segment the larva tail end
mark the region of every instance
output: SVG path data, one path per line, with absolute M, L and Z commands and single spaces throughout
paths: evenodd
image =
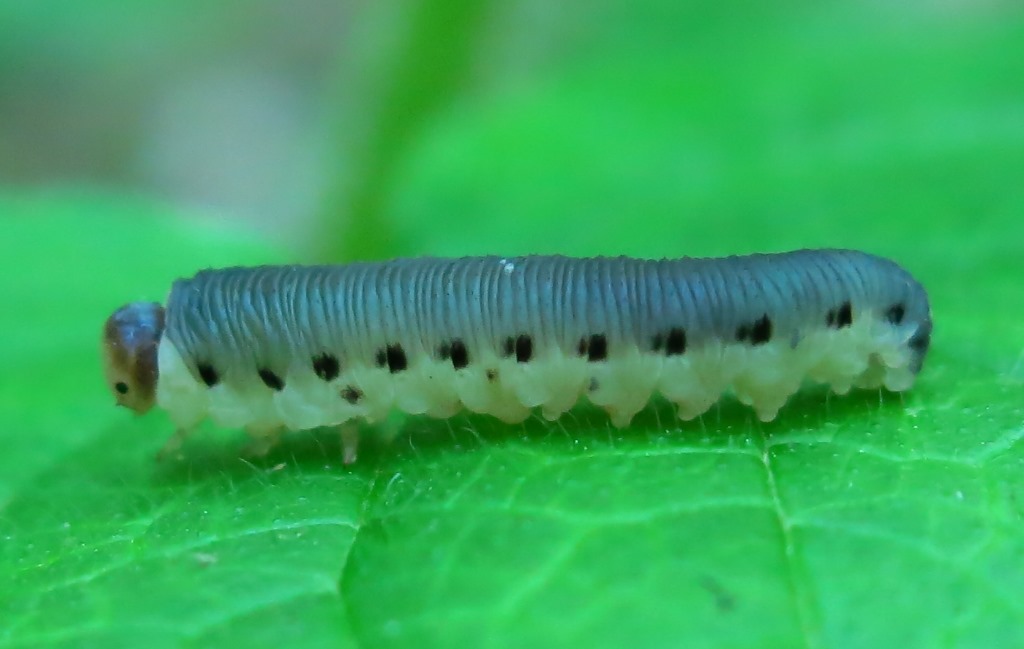
M 933 327 L 931 317 L 920 324 L 915 332 L 910 338 L 907 343 L 911 351 L 911 355 L 910 369 L 915 374 L 919 373 L 922 368 L 924 360 L 930 346 Z
M 160 304 L 139 302 L 126 305 L 114 312 L 106 321 L 103 332 L 102 348 L 106 381 L 119 406 L 127 407 L 139 413 L 144 413 L 154 405 L 158 373 L 157 349 L 164 327 L 164 309 Z

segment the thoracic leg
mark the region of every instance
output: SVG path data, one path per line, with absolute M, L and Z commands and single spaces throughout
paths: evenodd
M 359 432 L 358 425 L 353 422 L 347 422 L 338 426 L 338 430 L 340 435 L 343 453 L 343 464 L 350 465 L 356 461 L 358 448 L 359 436 Z
M 158 452 L 155 458 L 159 461 L 167 460 L 174 456 L 178 455 L 184 441 L 191 431 L 183 428 L 177 428 L 174 433 L 165 443 Z
M 243 456 L 256 458 L 266 456 L 280 441 L 282 429 L 278 426 L 269 428 L 265 427 L 256 427 L 250 426 L 245 429 L 251 439 L 242 452 Z

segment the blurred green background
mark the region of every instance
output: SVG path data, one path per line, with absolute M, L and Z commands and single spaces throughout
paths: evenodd
M 5 3 L 0 9 L 0 179 L 13 186 L 77 182 L 145 196 L 270 236 L 299 258 L 387 257 L 396 254 L 560 251 L 652 255 L 713 254 L 777 246 L 858 245 L 897 255 L 923 223 L 982 226 L 1019 205 L 1004 180 L 1018 180 L 1022 130 L 1022 9 L 1014 2 L 721 3 L 601 0 L 573 5 L 540 0 L 494 3 L 478 0 L 434 2 L 149 2 L 131 6 L 94 0 L 83 2 Z
M 79 1 L 0 3 L 0 7 L 0 396 L 0 647 L 484 647 L 967 647 L 1024 646 L 1024 404 L 1024 222 L 1024 5 L 1011 1 L 747 2 L 480 0 L 341 2 Z M 472 415 L 368 429 L 359 464 L 341 468 L 337 441 L 328 430 L 294 435 L 264 461 L 240 459 L 241 434 L 207 428 L 173 463 L 152 461 L 171 428 L 161 413 L 136 420 L 113 408 L 101 380 L 96 343 L 103 318 L 124 301 L 164 298 L 172 280 L 206 266 L 487 253 L 713 255 L 824 246 L 860 248 L 897 259 L 922 280 L 934 300 L 934 348 L 915 389 L 907 394 L 802 395 L 769 425 L 728 401 L 698 421 L 682 424 L 659 402 L 623 432 L 586 407 L 559 423 L 509 427 Z

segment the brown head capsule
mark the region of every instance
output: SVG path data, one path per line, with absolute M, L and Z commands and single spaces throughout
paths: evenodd
M 127 407 L 139 413 L 144 413 L 154 405 L 158 373 L 157 349 L 164 327 L 164 309 L 160 304 L 139 302 L 123 306 L 112 314 L 105 323 L 102 343 L 106 379 L 118 405 Z

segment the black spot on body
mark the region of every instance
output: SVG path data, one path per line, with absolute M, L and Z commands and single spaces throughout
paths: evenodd
M 736 339 L 740 342 L 748 342 L 752 345 L 758 345 L 766 343 L 770 341 L 772 330 L 772 326 L 769 318 L 766 313 L 762 317 L 750 324 L 739 326 L 736 332 Z
M 603 361 L 607 359 L 608 350 L 606 337 L 602 334 L 595 334 L 590 336 L 587 347 L 588 362 L 594 362 Z
M 740 342 L 748 342 L 754 345 L 762 345 L 771 340 L 771 321 L 766 313 L 749 324 L 741 324 L 736 331 L 736 340 Z
M 209 387 L 213 387 L 221 380 L 215 368 L 210 363 L 201 362 L 196 365 L 197 371 L 202 381 Z
M 905 307 L 902 303 L 891 306 L 886 312 L 885 315 L 886 320 L 891 324 L 898 325 L 902 323 L 905 316 Z
M 853 322 L 852 309 L 852 305 L 849 301 L 845 301 L 839 308 L 837 316 L 837 324 L 839 328 L 842 328 L 851 326 Z
M 467 367 L 469 363 L 468 351 L 464 343 L 460 340 L 456 340 L 452 342 L 451 353 L 452 364 L 455 369 L 461 369 Z
M 386 362 L 390 372 L 395 373 L 405 370 L 407 367 L 407 358 L 401 346 L 397 345 L 390 345 L 386 347 Z
M 843 328 L 852 325 L 852 307 L 851 302 L 847 301 L 835 309 L 829 310 L 827 314 L 826 321 L 828 327 L 835 328 Z
M 349 385 L 342 389 L 340 395 L 344 399 L 349 403 L 355 405 L 361 400 L 363 393 L 359 388 Z
M 467 367 L 469 363 L 468 351 L 463 341 L 456 339 L 442 345 L 442 359 L 450 359 L 455 370 Z
M 577 347 L 577 352 L 579 356 L 585 356 L 588 354 L 588 350 L 589 344 L 587 339 L 588 338 L 584 337 L 579 340 Z
M 493 382 L 497 380 L 498 376 L 498 371 L 494 369 L 488 369 L 486 372 L 486 377 L 489 382 Z
M 923 364 L 924 357 L 930 345 L 932 330 L 932 322 L 928 320 L 919 325 L 917 329 L 907 343 L 908 347 L 914 352 L 914 356 L 911 360 L 910 369 L 916 373 L 920 371 Z
M 502 354 L 505 357 L 510 357 L 515 351 L 516 339 L 512 337 L 507 337 L 503 343 Z
M 127 383 L 120 381 L 115 384 L 115 389 L 118 393 L 123 395 L 128 393 L 129 389 Z
M 378 367 L 384 367 L 388 365 L 387 351 L 383 348 L 376 352 L 375 360 Z
M 438 348 L 438 352 L 437 352 L 439 360 L 446 360 L 450 359 L 451 355 L 451 345 L 448 343 L 442 343 Z
M 907 344 L 911 349 L 920 354 L 924 354 L 927 350 L 930 344 L 931 330 L 931 325 L 919 327 L 913 336 L 909 339 Z
M 268 368 L 262 368 L 258 370 L 258 375 L 266 386 L 272 390 L 279 391 L 284 388 L 284 382 L 278 375 Z
M 686 349 L 686 334 L 683 328 L 676 327 L 670 330 L 666 338 L 666 355 L 680 355 L 684 353 Z
M 772 332 L 772 325 L 767 313 L 760 318 L 760 319 L 753 323 L 751 330 L 751 343 L 754 345 L 764 344 L 770 341 Z
M 532 356 L 532 340 L 530 336 L 525 334 L 522 334 L 517 337 L 515 344 L 515 353 L 517 362 L 522 363 L 529 362 Z
M 336 357 L 326 352 L 312 358 L 312 364 L 315 374 L 321 379 L 328 382 L 334 380 L 340 374 L 340 362 Z

